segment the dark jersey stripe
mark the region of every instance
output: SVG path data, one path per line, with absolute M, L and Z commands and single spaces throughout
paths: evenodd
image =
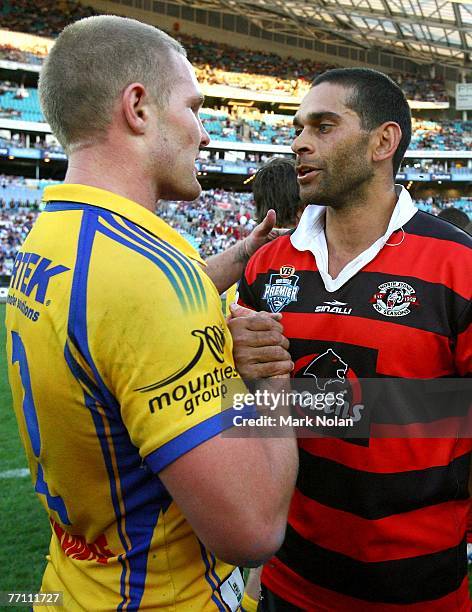
M 288 524 L 284 545 L 277 554 L 277 558 L 305 579 L 315 581 L 319 586 L 354 597 L 373 602 L 395 603 L 403 605 L 437 599 L 459 588 L 467 572 L 466 543 L 465 538 L 459 545 L 437 553 L 410 558 L 372 563 L 361 562 L 306 541 Z
M 375 562 L 412 557 L 430 554 L 456 546 L 462 541 L 469 509 L 469 501 L 451 502 L 430 506 L 405 514 L 397 514 L 373 521 L 339 510 L 327 507 L 305 496 L 297 489 L 292 499 L 289 523 L 301 537 L 320 546 L 364 562 Z M 433 530 L 436 538 L 430 538 Z
M 470 612 L 471 607 L 468 586 L 468 576 L 464 578 L 458 590 L 448 594 L 438 599 L 412 604 L 408 606 L 399 604 L 376 603 L 356 598 L 324 588 L 304 578 L 290 569 L 277 558 L 273 558 L 264 568 L 261 582 L 280 597 L 297 606 L 302 610 L 308 610 L 312 612 L 405 612 L 406 609 L 410 612 Z
M 468 305 L 469 301 L 443 284 L 427 282 L 415 276 L 362 271 L 335 292 L 326 292 L 319 272 L 296 270 L 298 292 L 296 301 L 290 301 L 283 308 L 283 313 L 305 313 L 315 318 L 326 313 L 316 312 L 317 308 L 330 308 L 325 303 L 337 301 L 346 304 L 343 311 L 348 311 L 351 316 L 361 317 L 367 321 L 372 320 L 381 322 L 385 325 L 406 326 L 448 336 L 458 334 L 457 322 Z M 409 313 L 402 316 L 387 316 L 374 308 L 375 297 L 381 285 L 390 281 L 408 283 L 414 290 L 414 302 L 408 308 Z M 263 298 L 267 291 L 274 285 L 278 276 L 278 270 L 271 269 L 268 273 L 258 274 L 248 291 L 244 283 L 241 283 L 240 292 L 242 300 L 247 303 L 256 304 L 256 309 L 270 311 L 270 298 Z M 344 315 L 340 312 L 332 314 L 333 319 Z
M 370 474 L 387 474 L 406 471 L 427 469 L 433 465 L 445 465 L 469 452 L 471 444 L 470 439 L 458 439 L 453 442 L 448 438 L 430 439 L 370 439 L 369 448 L 354 447 L 343 440 L 331 438 L 320 439 L 310 438 L 298 439 L 298 446 L 306 452 L 331 461 L 341 463 L 354 470 L 364 470 L 368 469 Z
M 444 220 L 423 211 L 418 211 L 404 227 L 406 233 L 453 242 L 467 247 L 472 248 L 472 237 L 463 230 Z
M 377 473 L 355 470 L 339 463 L 313 455 L 300 448 L 299 453 L 300 460 L 297 487 L 302 494 L 326 506 L 352 513 L 362 518 L 374 520 L 404 512 L 408 512 L 452 500 L 468 499 L 468 482 L 470 463 L 470 455 L 466 454 L 454 460 L 448 465 L 395 473 Z
M 290 339 L 290 351 L 295 359 L 308 354 L 325 351 L 327 347 L 331 347 L 343 358 L 342 347 L 351 347 L 351 353 L 356 362 L 351 365 L 358 377 L 374 377 L 378 374 L 411 378 L 432 378 L 454 374 L 456 370 L 451 350 L 449 338 L 412 328 L 400 335 L 398 326 L 385 324 L 378 321 L 366 321 L 359 317 L 348 317 L 348 321 L 339 321 L 330 315 L 319 315 L 319 319 L 309 315 L 304 316 L 293 313 L 284 313 L 282 321 L 285 335 Z M 363 349 L 378 352 L 375 369 L 368 372 L 366 367 L 361 368 Z M 355 359 L 356 349 L 359 357 Z

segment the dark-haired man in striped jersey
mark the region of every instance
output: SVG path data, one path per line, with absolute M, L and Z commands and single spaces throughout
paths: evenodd
M 308 205 L 295 232 L 263 247 L 249 262 L 240 289 L 240 303 L 256 310 L 282 312 L 282 324 L 290 345 L 295 378 L 328 379 L 333 391 L 362 378 L 419 379 L 469 377 L 472 369 L 471 318 L 472 238 L 461 230 L 414 208 L 408 191 L 393 182 L 411 135 L 410 110 L 402 92 L 386 75 L 366 69 L 345 69 L 326 72 L 315 80 L 295 117 L 296 137 L 292 146 L 296 155 L 301 198 Z M 369 439 L 299 438 L 300 468 L 284 544 L 264 569 L 262 610 L 358 611 L 392 612 L 399 610 L 438 612 L 470 610 L 467 576 L 465 531 L 469 500 L 468 486 L 471 442 L 462 428 L 452 435 L 444 428 L 464 416 L 462 407 L 448 396 L 436 406 L 418 402 L 398 419 L 388 396 L 383 397 L 371 416 Z M 230 323 L 235 343 L 234 356 L 241 375 L 249 376 L 248 351 L 239 341 L 240 322 Z M 393 433 L 387 438 L 375 434 L 383 429 Z

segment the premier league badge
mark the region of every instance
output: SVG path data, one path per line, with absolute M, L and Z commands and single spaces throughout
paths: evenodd
M 299 276 L 294 274 L 295 270 L 294 266 L 281 266 L 279 274 L 270 274 L 269 283 L 265 284 L 265 288 L 262 299 L 266 301 L 272 313 L 280 312 L 285 307 L 292 302 L 296 302 L 300 286 L 298 286 Z

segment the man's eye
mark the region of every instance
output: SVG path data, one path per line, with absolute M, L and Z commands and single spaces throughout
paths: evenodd
M 294 129 L 295 133 L 295 137 L 296 135 L 297 137 L 302 133 L 303 129 L 301 128 L 296 128 Z
M 319 131 L 322 133 L 328 133 L 329 131 L 333 126 L 330 124 L 320 124 L 319 127 Z

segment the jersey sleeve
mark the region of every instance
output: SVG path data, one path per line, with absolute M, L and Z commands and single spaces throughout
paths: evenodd
M 225 321 L 216 289 L 204 272 L 192 264 L 184 269 L 195 282 L 187 285 L 187 294 L 163 274 L 148 266 L 149 275 L 132 278 L 125 273 L 123 279 L 114 274 L 114 281 L 120 285 L 119 294 L 108 279 L 102 278 L 103 287 L 96 291 L 98 311 L 107 312 L 107 320 L 99 319 L 89 324 L 94 327 L 92 353 L 96 366 L 116 403 L 117 417 L 123 422 L 132 442 L 153 471 L 157 473 L 180 456 L 233 425 L 232 401 L 228 389 L 242 383 L 234 367 L 231 336 Z M 108 303 L 103 301 L 108 292 Z
M 258 304 L 259 300 L 257 300 L 252 287 L 251 278 L 256 275 L 256 268 L 258 259 L 257 254 L 251 258 L 246 266 L 238 288 L 239 293 L 238 296 L 238 304 L 254 310 L 258 310 Z

